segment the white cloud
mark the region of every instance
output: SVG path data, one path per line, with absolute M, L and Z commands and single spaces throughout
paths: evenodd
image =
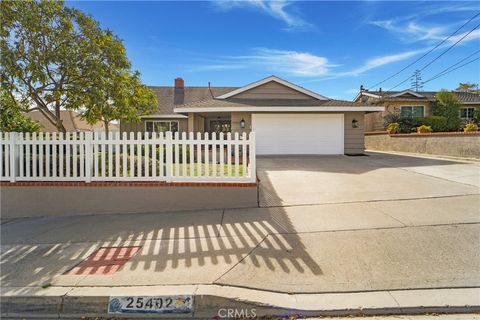
M 388 64 L 405 60 L 410 58 L 420 53 L 425 51 L 425 49 L 418 50 L 408 51 L 400 53 L 382 56 L 373 58 L 368 60 L 362 65 L 350 71 L 339 74 L 344 76 L 347 75 L 359 75 L 367 71 L 383 66 Z
M 230 1 L 217 1 L 211 2 L 216 6 L 224 10 L 230 10 L 236 8 L 252 8 L 256 10 L 259 10 L 275 18 L 284 22 L 287 26 L 286 30 L 303 30 L 312 28 L 314 26 L 292 13 L 287 11 L 287 7 L 292 5 L 292 2 L 284 0 L 269 1 L 263 0 L 232 0 Z
M 326 75 L 334 65 L 330 64 L 327 58 L 309 53 L 305 52 L 291 51 L 268 49 L 256 49 L 253 55 L 239 57 L 243 60 L 248 63 L 259 66 L 263 66 L 274 72 L 279 72 L 294 76 L 312 77 Z

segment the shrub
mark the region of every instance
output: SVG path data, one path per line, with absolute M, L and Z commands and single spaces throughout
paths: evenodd
M 473 122 L 477 124 L 478 125 L 480 125 L 480 107 L 479 109 L 478 107 L 474 109 L 473 118 Z
M 471 132 L 478 131 L 478 129 L 479 129 L 477 124 L 473 123 L 469 123 L 465 125 L 464 130 L 466 132 Z
M 432 128 L 430 126 L 422 125 L 418 127 L 417 128 L 417 133 L 429 133 L 433 132 Z
M 398 132 L 401 133 L 408 133 L 415 132 L 417 126 L 422 125 L 418 122 L 423 118 L 416 118 L 402 117 L 399 112 L 393 112 L 395 113 L 390 113 L 385 116 L 384 121 L 384 126 L 387 127 L 391 123 L 397 123 L 399 124 L 399 128 Z
M 390 134 L 394 134 L 399 132 L 400 126 L 398 123 L 391 123 L 387 126 L 386 131 Z
M 442 116 L 427 116 L 429 117 L 420 118 L 419 121 L 419 125 L 421 125 L 430 126 L 434 132 L 441 132 L 448 131 L 447 118 Z
M 436 100 L 432 106 L 433 114 L 437 116 L 444 116 L 447 120 L 446 131 L 456 131 L 460 128 L 460 124 L 459 111 L 461 104 L 453 93 L 443 90 L 436 94 Z

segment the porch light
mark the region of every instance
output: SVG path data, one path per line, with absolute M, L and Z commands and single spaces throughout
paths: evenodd
M 358 120 L 355 119 L 355 117 L 352 121 L 352 128 L 358 128 Z
M 240 128 L 243 128 L 241 129 L 245 128 L 245 120 L 242 118 L 240 121 Z

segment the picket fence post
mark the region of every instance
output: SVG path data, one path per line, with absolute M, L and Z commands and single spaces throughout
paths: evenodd
M 17 167 L 16 165 L 17 155 L 16 140 L 17 136 L 17 132 L 10 132 L 9 150 L 10 156 L 9 162 L 10 172 L 10 182 L 15 182 L 17 173 L 16 171 Z
M 166 147 L 166 153 L 165 174 L 165 178 L 167 182 L 171 182 L 172 180 L 172 161 L 173 163 L 172 146 L 173 140 L 171 131 L 167 131 L 166 134 L 166 139 L 165 143 Z
M 85 146 L 85 182 L 89 184 L 92 180 L 92 171 L 93 161 L 96 159 L 93 159 L 93 132 L 86 132 L 85 135 L 85 142 L 84 140 Z
M 250 177 L 252 182 L 256 182 L 256 150 L 255 137 L 255 133 L 250 131 L 249 136 L 249 152 L 250 172 Z

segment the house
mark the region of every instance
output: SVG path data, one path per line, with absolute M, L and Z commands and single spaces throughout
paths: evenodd
M 157 112 L 143 117 L 141 123 L 129 123 L 121 122 L 121 131 L 134 132 L 163 132 L 169 130 L 183 132 L 205 132 L 218 134 L 227 132 L 240 133 L 254 131 L 256 136 L 256 154 L 356 154 L 364 152 L 364 114 L 368 112 L 383 111 L 383 107 L 348 101 L 334 100 L 274 76 L 270 76 L 242 87 L 186 87 L 182 78 L 176 78 L 174 87 L 151 87 L 158 97 L 159 107 Z
M 79 113 L 74 111 L 60 110 L 60 117 L 67 132 L 74 132 L 97 131 L 104 131 L 104 127 L 102 122 L 98 122 L 93 125 L 88 124 L 84 119 L 82 119 Z M 25 116 L 37 122 L 41 125 L 40 130 L 42 132 L 56 132 L 57 128 L 50 122 L 46 118 L 40 111 L 31 111 L 33 112 L 24 113 Z M 118 125 L 113 123 L 109 124 L 109 131 L 113 132 L 118 130 Z
M 384 131 L 384 117 L 388 114 L 398 112 L 403 116 L 423 117 L 432 115 L 432 105 L 435 100 L 437 92 L 433 91 L 424 91 L 418 92 L 410 90 L 398 91 L 371 91 L 361 90 L 353 101 L 357 103 L 363 103 L 371 105 L 381 105 L 385 107 L 385 111 L 374 113 L 365 114 L 365 132 L 376 131 Z M 462 104 L 459 116 L 466 121 L 472 120 L 474 108 L 480 108 L 480 94 L 471 92 L 467 92 L 453 91 L 453 92 Z

